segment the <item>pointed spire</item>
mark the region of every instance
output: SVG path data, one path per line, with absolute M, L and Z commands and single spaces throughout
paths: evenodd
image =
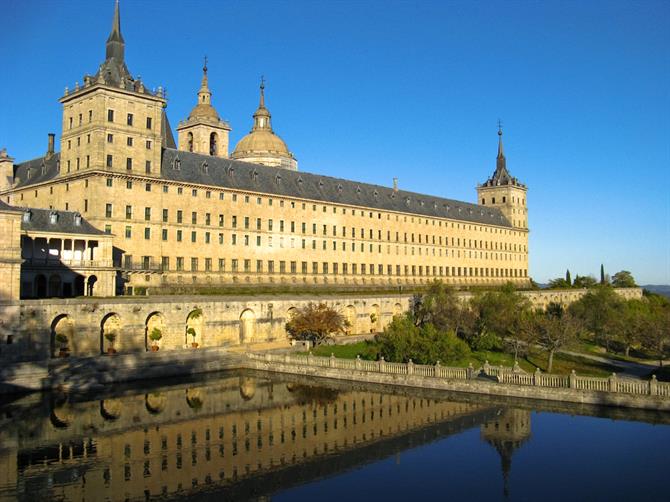
M 120 19 L 119 0 L 116 0 L 112 25 L 112 28 L 106 44 L 106 59 L 108 60 L 113 58 L 122 63 L 124 59 L 124 40 L 121 33 Z
M 265 86 L 265 78 L 261 75 L 260 91 L 260 95 L 259 106 L 253 116 L 254 118 L 254 125 L 251 131 L 260 130 L 266 130 L 272 132 L 271 121 L 271 115 L 269 111 L 265 106 L 264 92 Z
M 265 85 L 265 81 L 264 76 L 261 76 L 260 81 L 261 81 L 260 86 L 260 97 L 259 108 L 265 108 L 264 93 Z
M 208 73 L 207 60 L 206 55 L 204 58 L 203 75 L 200 89 L 198 93 L 198 104 L 211 104 L 211 92 L 208 86 L 208 78 L 207 71 Z
M 503 174 L 507 174 L 506 167 L 506 160 L 504 154 L 502 135 L 503 135 L 502 128 L 502 123 L 499 118 L 498 123 L 498 132 L 499 140 L 497 157 L 496 168 L 496 173 Z

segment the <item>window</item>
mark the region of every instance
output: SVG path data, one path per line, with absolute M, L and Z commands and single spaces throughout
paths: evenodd
M 126 188 L 131 190 L 133 185 L 131 180 L 127 180 L 126 184 Z
M 244 217 L 244 227 L 245 229 L 249 229 L 250 224 L 249 217 Z
M 152 161 L 149 160 L 145 161 L 145 172 L 146 174 L 150 174 L 151 172 L 151 162 Z
M 197 212 L 192 212 L 192 224 L 197 224 Z
M 113 179 L 111 178 L 107 178 L 106 181 L 106 186 L 108 187 L 112 187 L 113 185 Z
M 162 221 L 166 223 L 167 221 L 168 223 L 168 209 L 163 209 L 162 212 Z
M 177 271 L 183 271 L 184 269 L 184 258 L 182 257 L 176 257 L 176 267 Z
M 144 238 L 147 240 L 149 240 L 151 236 L 151 230 L 149 227 L 145 227 L 144 232 Z
M 126 219 L 132 219 L 132 206 L 130 205 L 126 205 L 126 211 L 125 209 Z
M 146 122 L 146 128 L 148 129 L 152 129 L 152 119 L 151 117 L 147 117 Z
M 114 120 L 114 110 L 109 109 L 107 113 L 107 118 L 108 122 L 113 122 Z
M 125 237 L 129 239 L 130 238 L 132 237 L 132 227 L 130 226 L 126 226 L 125 229 Z
M 212 269 L 212 259 L 210 258 L 205 258 L 205 271 L 210 272 Z
M 133 138 L 131 137 L 127 137 L 127 146 L 131 146 L 132 148 L 133 144 Z
M 211 215 L 210 213 L 206 213 L 205 218 L 205 224 L 208 226 L 212 225 L 211 224 Z
M 182 223 L 183 218 L 183 214 L 182 210 L 177 210 L 177 223 Z
M 145 207 L 145 212 L 144 217 L 145 221 L 150 221 L 151 217 L 151 208 L 149 207 Z
M 182 240 L 182 230 L 177 230 L 176 234 L 176 238 L 177 242 L 181 242 Z
M 111 225 L 105 225 L 105 230 L 104 230 L 106 234 L 110 234 L 112 233 L 112 229 Z
M 112 217 L 112 205 L 111 203 L 107 203 L 106 205 L 105 212 L 105 217 L 110 218 Z
M 145 191 L 147 192 L 151 192 L 151 185 L 150 183 L 146 183 L 145 186 Z
M 129 113 L 127 115 L 127 124 L 128 126 L 132 126 L 133 124 L 133 114 Z
M 198 258 L 194 258 L 196 257 L 192 258 L 191 259 L 191 271 L 197 271 L 198 269 Z
M 145 146 L 146 144 L 146 149 L 151 149 L 152 145 L 152 144 L 151 140 L 146 140 Z
M 132 169 L 132 158 L 127 158 L 126 161 L 126 169 L 129 171 L 133 170 Z
M 113 163 L 113 159 L 112 155 L 108 154 L 106 157 L 106 167 L 107 167 L 111 168 Z
M 197 242 L 197 233 L 196 231 L 192 231 L 191 234 L 191 242 L 193 243 Z
M 197 197 L 197 189 L 192 189 L 192 195 L 193 197 Z
M 208 244 L 210 243 L 210 232 L 205 232 L 205 243 Z
M 168 239 L 168 230 L 166 229 L 162 229 L 161 233 L 161 237 L 163 241 L 167 241 Z

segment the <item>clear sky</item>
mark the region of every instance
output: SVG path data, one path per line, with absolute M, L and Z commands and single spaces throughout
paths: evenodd
M 259 75 L 267 77 L 266 102 L 273 115 L 273 127 L 296 155 L 301 170 L 391 186 L 394 175 L 403 189 L 474 202 L 476 184 L 484 181 L 495 169 L 497 119 L 502 118 L 508 169 L 529 187 L 530 275 L 540 283 L 566 272 L 598 275 L 601 261 L 609 274 L 628 268 L 641 284 L 670 282 L 670 1 L 434 1 L 217 1 L 121 0 L 121 16 L 128 68 L 151 88 L 162 84 L 168 91 L 168 114 L 174 128 L 195 103 L 204 55 L 208 55 L 213 104 L 232 125 L 231 147 L 249 131 L 258 99 Z M 3 0 L 0 36 L 0 142 L 19 162 L 45 153 L 47 132 L 61 133 L 59 96 L 102 62 L 113 11 L 113 0 L 61 1 Z

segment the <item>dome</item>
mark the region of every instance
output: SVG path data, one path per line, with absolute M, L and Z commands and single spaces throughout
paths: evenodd
M 246 154 L 274 153 L 280 155 L 292 158 L 292 157 L 284 141 L 273 132 L 266 130 L 256 130 L 251 132 L 241 139 L 236 146 L 231 156 L 233 158 L 237 158 Z
M 214 120 L 220 120 L 218 114 L 212 105 L 208 103 L 201 102 L 194 107 L 189 115 L 188 119 L 199 118 L 210 118 Z

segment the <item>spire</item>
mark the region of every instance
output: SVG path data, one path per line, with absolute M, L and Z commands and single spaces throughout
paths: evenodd
M 113 58 L 120 62 L 124 62 L 124 40 L 121 33 L 120 21 L 119 0 L 116 0 L 112 25 L 112 28 L 106 44 L 106 59 L 108 60 Z
M 496 171 L 506 172 L 506 160 L 504 154 L 502 135 L 503 135 L 502 128 L 502 124 L 500 120 L 498 120 L 498 132 L 499 140 L 497 158 L 496 167 Z
M 253 116 L 254 118 L 254 125 L 251 132 L 258 130 L 266 130 L 272 133 L 271 120 L 271 115 L 269 111 L 265 106 L 264 92 L 265 86 L 265 80 L 263 76 L 261 76 L 260 91 L 260 95 L 259 106 Z
M 211 104 L 211 92 L 208 86 L 208 79 L 207 70 L 208 72 L 207 63 L 207 57 L 205 56 L 204 58 L 203 75 L 200 89 L 198 93 L 198 104 Z

